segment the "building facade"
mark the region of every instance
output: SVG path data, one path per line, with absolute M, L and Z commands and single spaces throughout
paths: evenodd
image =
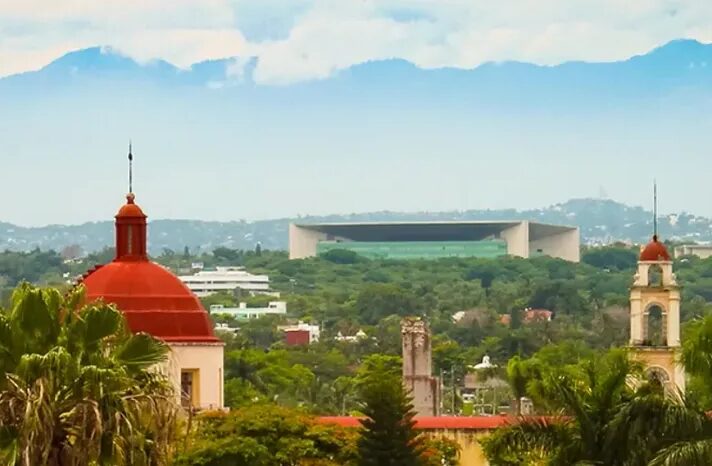
M 116 255 L 113 261 L 105 265 L 96 267 L 83 276 L 80 282 L 84 289 L 87 302 L 100 301 L 115 305 L 124 315 L 129 328 L 133 333 L 145 332 L 165 342 L 171 350 L 168 359 L 159 369 L 164 372 L 173 383 L 177 399 L 187 408 L 200 409 L 221 409 L 224 405 L 223 380 L 223 342 L 215 336 L 208 314 L 197 297 L 178 278 L 165 268 L 149 260 L 146 247 L 147 231 L 146 215 L 134 201 L 134 196 L 131 192 L 115 218 L 116 240 Z
M 673 251 L 676 258 L 679 258 L 685 256 L 695 256 L 704 259 L 712 257 L 712 245 L 708 244 L 688 244 L 675 247 Z
M 575 262 L 580 260 L 579 228 L 526 221 L 467 221 L 463 222 L 395 222 L 311 224 L 291 224 L 289 231 L 289 251 L 291 260 L 316 256 L 336 249 L 352 251 L 362 256 L 375 259 L 426 259 L 446 257 L 477 257 L 490 258 L 509 255 L 527 258 L 544 255 Z
M 267 315 L 286 315 L 287 311 L 287 303 L 283 301 L 268 302 L 267 307 L 248 307 L 246 303 L 240 302 L 237 308 L 230 307 L 226 307 L 222 305 L 211 305 L 209 309 L 211 314 L 218 315 L 228 315 L 239 320 L 249 320 L 261 317 Z
M 251 274 L 241 267 L 216 267 L 216 270 L 202 270 L 192 275 L 186 275 L 178 277 L 194 293 L 199 297 L 204 297 L 219 292 L 233 292 L 236 290 L 240 290 L 252 295 L 257 294 L 270 294 L 269 276 L 265 275 L 257 275 Z

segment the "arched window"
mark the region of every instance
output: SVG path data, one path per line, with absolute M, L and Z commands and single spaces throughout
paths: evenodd
M 645 335 L 644 344 L 647 346 L 667 346 L 666 335 L 666 327 L 665 314 L 660 306 L 654 305 L 649 307 L 645 313 Z
M 648 272 L 648 286 L 654 287 L 658 287 L 662 286 L 663 282 L 663 273 L 661 268 L 658 264 L 654 264 L 649 267 Z
M 652 367 L 647 369 L 645 373 L 647 379 L 649 383 L 658 384 L 664 388 L 669 382 L 670 378 L 667 372 L 663 369 L 659 367 Z

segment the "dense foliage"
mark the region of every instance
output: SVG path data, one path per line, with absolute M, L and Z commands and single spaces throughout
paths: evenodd
M 639 366 L 631 362 L 625 350 L 616 349 L 577 358 L 570 357 L 558 364 L 545 364 L 550 355 L 543 354 L 519 363 L 528 368 L 524 377 L 525 394 L 535 399 L 539 407 L 549 417 L 526 417 L 494 432 L 482 442 L 490 463 L 497 466 L 596 464 L 628 466 L 703 466 L 712 462 L 712 420 L 693 394 L 679 394 L 667 389 L 656 379 L 647 379 Z M 688 373 L 700 380 L 709 381 L 712 374 L 711 357 L 712 315 L 694 323 L 683 348 L 683 357 Z
M 64 298 L 57 289 L 40 289 L 23 284 L 14 292 L 11 307 L 0 311 L 0 404 L 0 462 L 5 465 L 63 465 L 86 466 L 98 464 L 133 465 L 170 465 L 178 411 L 172 385 L 160 374 L 147 369 L 165 360 L 167 346 L 145 334 L 128 334 L 120 311 L 102 304 L 82 306 L 82 289 L 75 289 Z
M 238 335 L 226 334 L 226 401 L 234 408 L 253 400 L 276 400 L 285 406 L 301 406 L 319 414 L 344 414 L 356 410 L 355 370 L 368 354 L 400 355 L 400 318 L 404 315 L 423 315 L 429 320 L 433 333 L 434 372 L 447 371 L 446 383 L 460 384 L 468 366 L 480 361 L 485 354 L 503 368 L 515 354 L 525 359 L 550 344 L 575 343 L 588 348 L 602 349 L 626 343 L 628 291 L 637 257 L 636 250 L 622 246 L 584 249 L 580 265 L 549 258 L 447 259 L 424 261 L 372 261 L 337 251 L 324 258 L 289 261 L 286 253 L 262 250 L 248 251 L 218 248 L 213 253 L 194 255 L 188 250 L 177 252 L 167 250 L 154 259 L 178 273 L 189 273 L 192 262 L 201 262 L 207 267 L 222 265 L 244 265 L 250 272 L 269 274 L 273 286 L 288 303 L 288 320 L 307 320 L 322 325 L 321 343 L 305 348 L 284 347 L 278 327 L 286 319 L 266 318 L 248 322 L 233 322 L 218 316 L 217 320 L 241 327 Z M 8 300 L 10 288 L 23 279 L 47 283 L 65 282 L 93 265 L 112 259 L 111 249 L 78 260 L 63 261 L 61 255 L 52 252 L 0 253 L 0 288 Z M 708 313 L 712 296 L 712 261 L 686 257 L 675 262 L 676 273 L 683 287 L 683 321 Z M 263 304 L 272 297 L 253 297 L 237 294 L 217 294 L 204 299 L 207 308 L 211 304 L 236 305 L 240 300 L 252 305 Z M 553 321 L 528 319 L 521 311 L 527 307 L 553 310 Z M 337 334 L 352 335 L 362 329 L 368 337 L 356 342 L 340 342 L 333 339 Z M 459 411 L 459 398 L 454 407 Z

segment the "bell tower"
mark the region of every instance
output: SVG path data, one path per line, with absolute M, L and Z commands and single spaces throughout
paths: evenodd
M 673 263 L 665 245 L 659 241 L 657 234 L 657 222 L 655 221 L 655 232 L 652 239 L 641 252 L 630 294 L 630 347 L 633 357 L 643 364 L 647 377 L 655 377 L 668 388 L 685 392 L 685 375 L 683 367 L 677 362 L 680 349 L 680 289 L 673 271 Z M 657 207 L 655 214 L 657 218 Z

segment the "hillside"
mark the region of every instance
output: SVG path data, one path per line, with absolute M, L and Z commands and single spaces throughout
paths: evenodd
M 644 242 L 649 238 L 652 228 L 652 213 L 640 207 L 632 207 L 610 200 L 576 199 L 564 203 L 536 210 L 520 211 L 514 209 L 504 210 L 473 210 L 467 211 L 402 213 L 398 212 L 376 212 L 357 214 L 270 220 L 251 222 L 211 222 L 195 220 L 155 220 L 150 223 L 149 247 L 152 253 L 160 253 L 165 247 L 180 252 L 186 245 L 193 251 L 201 250 L 208 251 L 220 246 L 252 250 L 259 241 L 266 249 L 287 249 L 288 225 L 292 222 L 404 221 L 443 220 L 486 220 L 527 219 L 560 224 L 575 225 L 581 227 L 582 241 L 586 243 L 606 243 L 614 241 Z M 113 225 L 109 221 L 76 225 L 53 225 L 36 228 L 26 228 L 0 222 L 0 249 L 21 250 L 30 250 L 35 248 L 60 250 L 66 246 L 77 244 L 85 251 L 95 251 L 113 243 Z M 712 241 L 712 220 L 683 212 L 659 217 L 659 231 L 664 238 L 685 241 Z

